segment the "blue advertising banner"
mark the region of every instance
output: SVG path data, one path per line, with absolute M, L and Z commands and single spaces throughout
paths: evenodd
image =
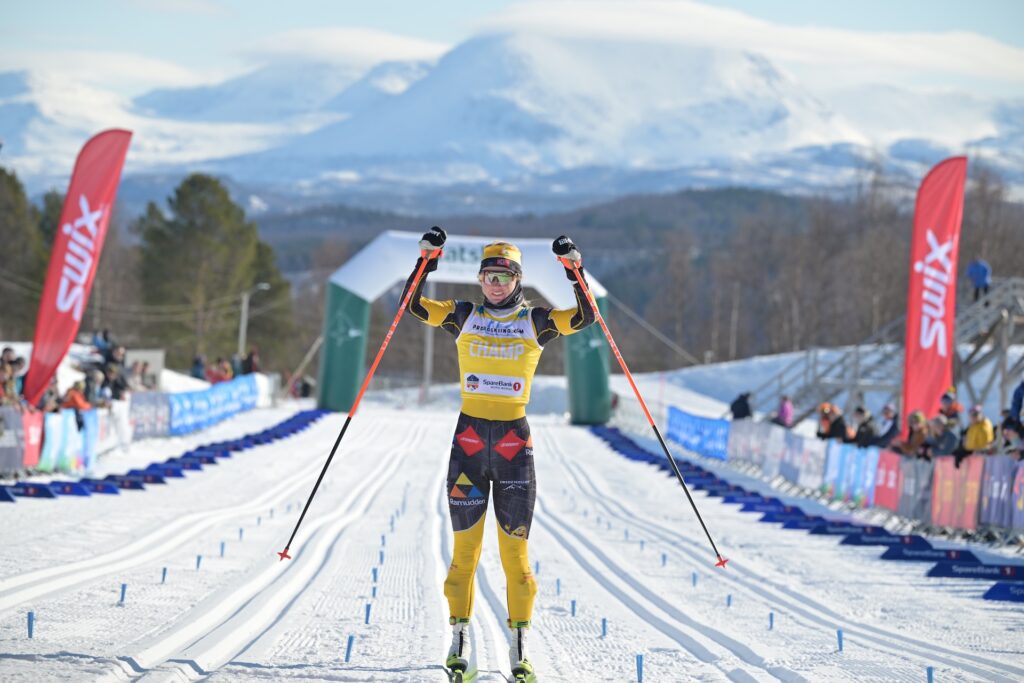
M 61 449 L 58 455 L 57 468 L 66 472 L 80 472 L 83 468 L 83 439 L 78 424 L 78 420 L 75 410 L 65 409 L 60 412 L 62 420 L 63 441 Z
M 983 596 L 984 599 L 989 600 L 1024 602 L 1024 585 L 1018 585 L 1008 582 L 998 582 L 991 587 Z
M 701 417 L 691 415 L 670 405 L 668 413 L 667 437 L 677 442 L 684 448 L 703 456 L 723 460 L 727 459 L 730 429 L 730 422 L 725 420 Z
M 822 486 L 822 492 L 829 497 L 835 499 L 841 497 L 842 485 L 845 474 L 846 460 L 849 450 L 842 444 L 836 441 L 829 441 L 827 445 L 825 468 Z
M 46 413 L 44 420 L 44 438 L 39 462 L 37 468 L 43 472 L 52 472 L 57 468 L 59 459 L 64 447 L 64 419 L 61 413 Z
M 926 575 L 930 577 L 953 577 L 1008 581 L 1024 581 L 1024 565 L 996 565 L 976 563 L 944 562 L 938 562 Z
M 96 409 L 82 412 L 83 427 L 81 431 L 82 441 L 82 451 L 83 467 L 86 472 L 91 472 L 97 461 L 97 449 L 99 430 L 99 417 Z
M 1020 462 L 1017 466 L 1013 482 L 1012 497 L 1012 529 L 1024 529 L 1024 462 Z
M 254 375 L 245 375 L 230 381 L 219 383 L 201 391 L 167 394 L 170 407 L 169 434 L 174 435 L 186 434 L 210 426 L 238 413 L 255 407 L 258 399 L 258 389 Z
M 985 457 L 982 481 L 982 492 L 980 504 L 979 521 L 984 524 L 1008 528 L 1012 525 L 1013 512 L 1012 489 L 1017 467 L 1016 459 L 1007 455 Z

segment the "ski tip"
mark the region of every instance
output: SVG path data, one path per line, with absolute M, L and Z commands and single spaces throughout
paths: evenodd
M 718 560 L 714 566 L 721 568 L 726 568 L 726 565 L 729 560 L 719 555 Z
M 286 559 L 292 559 L 290 555 L 288 553 L 288 548 L 286 548 L 282 551 L 277 553 L 279 555 L 280 561 L 282 561 Z

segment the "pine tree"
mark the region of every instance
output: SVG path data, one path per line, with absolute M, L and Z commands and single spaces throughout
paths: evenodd
M 31 340 L 46 268 L 46 258 L 37 224 L 36 212 L 27 199 L 24 188 L 16 174 L 0 167 L 0 260 L 0 289 L 3 293 L 3 302 L 0 306 L 0 338 Z

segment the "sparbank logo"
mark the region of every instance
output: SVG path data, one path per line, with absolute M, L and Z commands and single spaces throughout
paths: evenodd
M 479 388 L 480 380 L 476 375 L 470 374 L 466 379 L 466 386 L 467 390 L 471 391 L 475 391 Z
M 951 252 L 954 246 L 953 239 L 940 243 L 932 230 L 928 228 L 926 235 L 929 251 L 924 260 L 914 263 L 913 271 L 922 276 L 922 287 L 921 302 L 915 302 L 921 309 L 921 322 L 919 344 L 922 349 L 930 349 L 934 346 L 939 356 L 946 358 L 948 354 L 948 345 L 946 325 L 946 298 L 950 288 L 953 265 L 951 261 Z

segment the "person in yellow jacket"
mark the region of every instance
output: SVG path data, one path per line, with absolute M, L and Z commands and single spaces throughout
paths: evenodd
M 474 601 L 474 575 L 480 555 L 489 496 L 493 501 L 498 530 L 499 552 L 507 583 L 512 681 L 528 682 L 537 680 L 526 652 L 526 630 L 530 627 L 536 586 L 527 551 L 536 494 L 533 445 L 526 414 L 532 379 L 544 346 L 562 336 L 575 333 L 595 322 L 595 312 L 571 270 L 565 272 L 573 283 L 577 306 L 566 310 L 531 306 L 523 298 L 521 251 L 511 243 L 497 241 L 484 247 L 478 277 L 484 298 L 480 303 L 457 300 L 434 301 L 420 295 L 427 274 L 437 268 L 437 258 L 429 258 L 423 278 L 410 300 L 408 310 L 415 318 L 453 334 L 458 354 L 462 404 L 452 444 L 446 488 L 454 536 L 453 557 L 444 586 L 454 638 L 445 663 L 453 679 L 469 683 L 477 673 L 469 642 L 469 627 Z M 552 247 L 556 256 L 580 266 L 580 253 L 569 237 L 556 238 Z M 421 251 L 428 255 L 444 247 L 447 233 L 435 226 L 420 241 Z M 405 291 L 413 284 L 411 275 Z
M 995 439 L 994 429 L 990 420 L 983 415 L 983 408 L 979 405 L 974 405 L 969 412 L 969 424 L 964 437 L 964 450 L 969 454 L 987 451 Z

